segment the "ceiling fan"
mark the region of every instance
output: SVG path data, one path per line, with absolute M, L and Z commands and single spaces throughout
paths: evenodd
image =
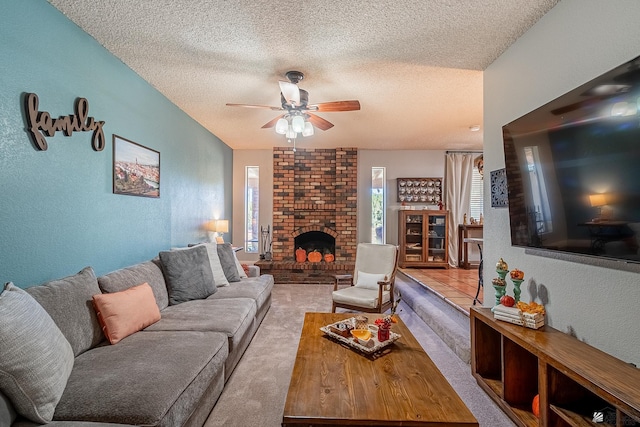
M 277 133 L 284 134 L 290 140 L 295 140 L 299 132 L 306 137 L 312 135 L 314 126 L 324 131 L 332 128 L 334 124 L 313 113 L 320 112 L 335 112 L 360 110 L 360 103 L 356 100 L 338 101 L 313 104 L 308 104 L 309 97 L 308 92 L 298 87 L 298 83 L 305 77 L 301 71 L 288 71 L 285 75 L 288 81 L 279 81 L 281 100 L 281 107 L 259 105 L 226 103 L 227 106 L 269 109 L 276 111 L 284 111 L 284 113 L 263 125 L 262 128 L 270 128 L 275 127 Z
M 601 107 L 601 102 L 611 98 L 619 97 L 629 93 L 637 86 L 640 81 L 640 57 L 630 61 L 626 69 L 621 66 L 607 73 L 607 78 L 604 79 L 598 78 L 599 83 L 579 95 L 582 97 L 589 97 L 570 105 L 562 106 L 551 111 L 553 115 L 563 115 L 582 108 L 597 107 Z

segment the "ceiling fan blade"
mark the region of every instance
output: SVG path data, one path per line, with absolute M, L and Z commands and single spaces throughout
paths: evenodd
M 279 111 L 284 110 L 280 107 L 268 106 L 263 105 L 243 104 L 241 104 L 227 103 L 226 106 L 239 107 L 253 108 L 260 109 L 268 109 L 276 111 Z
M 328 102 L 311 105 L 308 108 L 309 110 L 321 112 L 332 112 L 349 111 L 353 111 L 360 110 L 360 105 L 359 101 L 355 100 L 350 100 L 346 101 L 342 101 Z
M 334 125 L 328 121 L 314 114 L 308 113 L 307 112 L 308 120 L 313 126 L 325 131 L 333 127 Z
M 283 81 L 279 81 L 280 88 L 282 96 L 284 97 L 288 104 L 296 106 L 300 106 L 300 93 L 299 89 L 297 85 L 293 83 Z
M 262 126 L 263 130 L 265 128 L 270 128 L 275 126 L 278 120 L 284 117 L 285 115 L 283 114 L 279 116 L 268 122 L 264 125 Z

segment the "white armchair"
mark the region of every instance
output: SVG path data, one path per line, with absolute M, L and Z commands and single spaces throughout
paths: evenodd
M 332 312 L 338 307 L 364 312 L 383 313 L 394 306 L 394 287 L 399 255 L 398 247 L 394 245 L 382 244 L 359 243 L 357 249 L 354 275 L 336 275 L 334 284 Z M 339 289 L 339 285 L 346 283 L 350 286 Z

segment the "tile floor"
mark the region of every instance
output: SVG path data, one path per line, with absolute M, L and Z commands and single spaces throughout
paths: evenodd
M 400 271 L 411 278 L 425 286 L 451 304 L 464 311 L 468 314 L 478 287 L 478 267 L 473 267 L 469 269 L 452 268 L 446 269 L 433 269 L 401 268 Z M 482 305 L 483 294 L 482 289 L 479 296 L 479 305 Z

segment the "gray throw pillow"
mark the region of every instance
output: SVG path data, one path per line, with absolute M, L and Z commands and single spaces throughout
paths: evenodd
M 76 356 L 96 346 L 105 339 L 95 311 L 92 304 L 92 296 L 101 293 L 94 271 L 91 267 L 86 267 L 74 275 L 50 281 L 38 286 L 31 286 L 25 290 L 46 310 L 69 342 Z
M 215 292 L 216 288 L 206 248 L 203 246 L 197 246 L 190 248 L 160 252 L 159 255 L 165 276 L 169 298 L 169 305 L 175 305 L 184 302 L 197 299 L 204 299 Z
M 236 264 L 235 257 L 232 247 L 230 243 L 225 243 L 223 244 L 218 244 L 217 247 L 218 254 L 223 271 L 226 277 L 229 282 L 237 282 L 241 280 Z
M 29 420 L 40 423 L 51 422 L 56 407 L 63 393 L 74 363 L 74 354 L 70 344 L 44 308 L 26 292 L 11 283 L 7 283 L 0 295 L 0 389 L 11 401 L 16 411 Z
M 206 243 L 190 244 L 187 246 L 192 247 L 198 245 L 202 245 L 206 247 L 208 254 L 211 267 L 216 287 L 220 287 L 229 286 L 229 282 L 224 273 L 219 257 L 217 249 L 217 245 L 214 241 L 214 243 Z

